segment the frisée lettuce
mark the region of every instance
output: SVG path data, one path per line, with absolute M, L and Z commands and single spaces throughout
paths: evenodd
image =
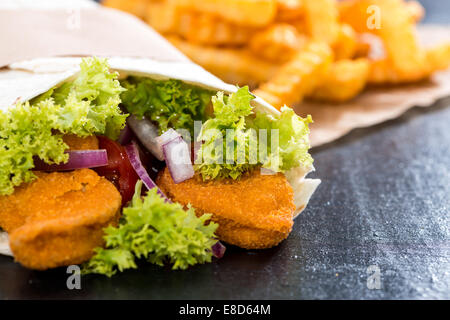
M 109 227 L 105 229 L 106 248 L 96 248 L 94 257 L 83 265 L 82 272 L 86 274 L 92 273 L 103 274 L 109 277 L 120 271 L 132 268 L 137 268 L 135 260 L 142 258 L 153 264 L 162 265 L 166 263 L 171 264 L 173 269 L 184 269 L 196 264 L 210 262 L 212 257 L 211 247 L 218 241 L 214 234 L 218 226 L 215 222 L 208 222 L 212 215 L 207 214 L 197 217 L 193 208 L 186 210 L 178 203 L 170 203 L 158 194 L 157 188 L 150 189 L 145 196 L 141 197 L 142 180 L 137 182 L 135 189 L 135 193 L 130 206 L 124 208 L 122 217 L 118 227 Z
M 241 88 L 235 93 L 226 96 L 223 92 L 219 92 L 212 99 L 214 111 L 214 118 L 209 119 L 204 123 L 198 136 L 197 141 L 202 143 L 197 155 L 197 160 L 195 166 L 195 170 L 201 173 L 203 180 L 214 179 L 221 179 L 230 177 L 236 179 L 244 173 L 254 167 L 256 162 L 249 159 L 249 152 L 250 145 L 254 145 L 257 141 L 251 130 L 247 129 L 245 118 L 252 113 L 252 108 L 250 102 L 254 97 L 249 91 L 247 86 Z
M 160 135 L 170 128 L 176 129 L 184 129 L 189 130 L 193 136 L 194 120 L 205 121 L 205 110 L 211 99 L 213 93 L 207 90 L 184 83 L 178 80 L 156 80 L 147 78 L 135 77 L 130 77 L 120 83 L 127 89 L 121 96 L 123 105 L 127 111 L 139 118 L 146 117 L 157 125 Z
M 212 98 L 212 102 L 214 110 L 214 117 L 206 121 L 203 125 L 197 140 L 202 143 L 197 154 L 195 168 L 201 175 L 204 180 L 229 178 L 236 179 L 246 172 L 259 167 L 267 168 L 275 172 L 284 172 L 293 168 L 301 166 L 308 168 L 312 165 L 313 160 L 308 151 L 309 147 L 309 131 L 308 124 L 313 121 L 310 116 L 304 118 L 297 116 L 291 108 L 282 107 L 280 115 L 276 116 L 260 113 L 254 113 L 251 102 L 254 98 L 246 86 L 229 95 L 225 95 L 221 92 Z
M 295 114 L 294 110 L 285 106 L 281 108 L 281 114 L 276 117 L 263 113 L 256 113 L 256 118 L 248 120 L 249 126 L 257 130 L 262 129 L 266 129 L 267 135 L 266 141 L 258 140 L 262 148 L 267 148 L 267 157 L 261 160 L 262 166 L 275 172 L 284 172 L 296 167 L 302 166 L 306 168 L 310 167 L 314 161 L 308 151 L 310 147 L 309 138 L 309 128 L 308 124 L 314 122 L 309 114 L 305 119 Z M 273 138 L 276 133 L 278 139 Z
M 33 158 L 37 157 L 49 164 L 67 162 L 68 154 L 64 152 L 68 147 L 63 141 L 62 134 L 73 134 L 82 137 L 98 134 L 106 135 L 113 139 L 117 138 L 121 129 L 125 126 L 126 115 L 122 113 L 119 107 L 120 99 L 120 93 L 124 90 L 118 81 L 116 73 L 110 73 L 107 59 L 87 58 L 80 63 L 80 72 L 74 80 L 66 83 L 43 94 L 30 101 L 20 102 L 15 106 L 4 112 L 0 112 L 0 195 L 7 195 L 12 193 L 15 187 L 25 182 L 30 182 L 35 177 L 31 170 L 34 166 Z

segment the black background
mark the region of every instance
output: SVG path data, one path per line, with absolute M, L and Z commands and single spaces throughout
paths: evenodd
M 310 176 L 322 178 L 322 182 L 306 209 L 297 219 L 290 237 L 276 248 L 258 251 L 248 251 L 229 246 L 224 258 L 209 264 L 194 267 L 186 271 L 175 271 L 150 265 L 109 278 L 98 276 L 82 277 L 82 290 L 68 290 L 66 286 L 67 275 L 63 269 L 42 272 L 30 271 L 13 262 L 11 258 L 0 256 L 0 299 L 35 298 L 192 299 L 450 299 L 450 101 L 450 97 L 427 109 L 414 108 L 399 118 L 370 128 L 355 130 L 340 140 L 313 150 L 317 172 Z M 450 1 L 423 1 L 429 12 L 425 22 L 450 23 Z M 370 290 L 367 285 L 367 268 L 375 264 L 380 270 L 381 288 Z

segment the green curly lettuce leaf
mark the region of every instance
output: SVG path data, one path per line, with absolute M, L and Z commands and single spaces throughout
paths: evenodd
M 34 168 L 33 158 L 37 157 L 49 164 L 66 162 L 69 156 L 64 152 L 68 147 L 63 141 L 62 134 L 73 134 L 82 137 L 98 134 L 103 134 L 115 139 L 125 124 L 126 117 L 119 108 L 120 94 L 124 89 L 120 86 L 115 73 L 110 73 L 106 59 L 88 58 L 82 60 L 80 73 L 75 79 L 49 91 L 28 102 L 20 103 L 4 112 L 0 112 L 0 195 L 7 195 L 12 193 L 15 187 L 23 183 L 32 181 L 35 176 L 30 170 Z
M 184 83 L 178 80 L 155 80 L 147 78 L 135 77 L 130 77 L 120 83 L 127 89 L 121 96 L 123 105 L 128 112 L 140 118 L 144 116 L 151 120 L 158 126 L 159 132 L 161 134 L 171 128 L 176 129 L 185 129 L 190 131 L 193 136 L 194 121 L 201 121 L 205 120 L 205 110 L 211 99 L 212 93 L 210 91 Z
M 275 172 L 284 172 L 296 167 L 302 166 L 306 168 L 310 167 L 314 161 L 308 151 L 310 147 L 309 138 L 309 129 L 308 124 L 313 122 L 309 114 L 305 119 L 296 115 L 293 109 L 285 106 L 281 108 L 281 114 L 276 117 L 263 113 L 257 113 L 254 119 L 249 120 L 249 126 L 256 129 L 267 129 L 267 137 L 266 141 L 259 141 L 262 147 L 267 149 L 267 157 L 259 160 L 263 168 L 269 169 Z M 273 140 L 277 143 L 272 144 L 274 131 L 278 135 L 278 139 Z
M 248 86 L 237 89 L 237 93 L 233 93 L 227 96 L 223 92 L 219 92 L 212 99 L 215 117 L 207 120 L 203 125 L 196 141 L 203 142 L 196 159 L 195 170 L 199 172 L 204 180 L 213 179 L 221 179 L 230 177 L 236 179 L 256 165 L 249 158 L 249 146 L 253 145 L 257 142 L 256 137 L 251 130 L 246 129 L 246 125 L 245 118 L 252 113 L 252 107 L 249 102 L 255 97 L 249 92 Z
M 304 119 L 296 115 L 292 108 L 282 107 L 279 117 L 257 112 L 255 116 L 251 102 L 255 97 L 249 92 L 248 87 L 243 87 L 228 96 L 220 92 L 212 99 L 214 111 L 214 117 L 206 121 L 203 125 L 197 140 L 203 142 L 197 153 L 195 170 L 200 173 L 204 180 L 229 178 L 237 179 L 244 173 L 259 167 L 267 168 L 275 172 L 284 172 L 292 168 L 300 166 L 309 167 L 312 163 L 312 158 L 308 152 L 309 146 L 309 131 L 308 124 L 313 121 L 310 116 Z M 262 139 L 261 130 L 266 130 L 266 139 Z
M 186 210 L 179 204 L 166 202 L 157 192 L 157 188 L 150 189 L 145 197 L 141 197 L 142 180 L 136 184 L 135 193 L 131 205 L 123 209 L 123 215 L 118 227 L 106 227 L 105 232 L 106 248 L 96 248 L 94 257 L 83 265 L 82 274 L 96 273 L 105 275 L 109 277 L 117 272 L 132 268 L 137 268 L 135 260 L 142 258 L 153 264 L 162 266 L 167 263 L 172 265 L 172 269 L 185 269 L 193 265 L 211 261 L 212 255 L 211 248 L 217 241 L 214 234 L 218 225 L 209 221 L 211 215 L 207 214 L 197 217 L 193 208 Z

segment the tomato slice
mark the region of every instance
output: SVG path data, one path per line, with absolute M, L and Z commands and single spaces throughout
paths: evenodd
M 99 143 L 99 149 L 107 149 L 108 159 L 108 166 L 99 167 L 94 169 L 99 175 L 103 176 L 110 181 L 115 184 L 122 197 L 122 205 L 124 205 L 131 200 L 134 194 L 135 186 L 139 178 L 132 166 L 125 151 L 125 148 L 118 143 L 104 136 L 97 136 Z

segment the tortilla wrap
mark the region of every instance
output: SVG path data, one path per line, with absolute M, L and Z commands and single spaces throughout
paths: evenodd
M 15 106 L 18 101 L 27 101 L 72 78 L 79 72 L 80 58 L 59 57 L 61 58 L 42 58 L 11 64 L 7 68 L 0 70 L 0 110 L 5 111 Z M 199 66 L 189 62 L 163 62 L 149 59 L 137 58 L 112 57 L 108 59 L 111 69 L 118 72 L 120 78 L 131 76 L 142 76 L 160 80 L 169 79 L 175 79 L 205 88 L 217 91 L 223 91 L 227 93 L 235 92 L 237 87 L 225 83 Z M 296 208 L 294 218 L 305 209 L 312 194 L 320 183 L 320 179 L 305 179 L 306 175 L 313 170 L 313 167 L 305 169 L 299 167 L 286 172 L 287 179 L 293 188 Z M 254 110 L 278 116 L 279 111 L 257 96 L 253 101 Z M 0 231 L 0 254 L 12 255 L 9 249 L 7 234 Z

